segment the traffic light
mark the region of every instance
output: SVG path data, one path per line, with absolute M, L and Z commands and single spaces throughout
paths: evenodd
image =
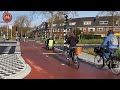
M 65 15 L 65 21 L 68 22 L 68 15 Z
M 45 22 L 45 30 L 48 30 L 48 24 L 49 23 Z

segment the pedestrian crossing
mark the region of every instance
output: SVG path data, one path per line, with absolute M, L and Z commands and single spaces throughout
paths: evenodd
M 0 55 L 3 54 L 17 54 L 15 53 L 20 54 L 21 53 L 20 48 L 21 47 L 15 46 L 0 46 Z

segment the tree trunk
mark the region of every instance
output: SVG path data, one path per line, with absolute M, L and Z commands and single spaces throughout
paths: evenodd
M 112 17 L 113 27 L 113 32 L 114 30 L 114 10 L 112 13 Z
M 35 35 L 35 39 L 37 42 L 38 36 L 38 32 L 36 30 Z
M 51 11 L 51 19 L 50 32 L 50 38 L 52 38 L 53 28 L 53 22 L 54 18 L 53 11 Z

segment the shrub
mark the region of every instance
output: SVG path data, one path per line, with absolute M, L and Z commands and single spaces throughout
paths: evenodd
M 95 55 L 94 50 L 93 48 L 83 48 L 82 51 L 83 52 L 93 55 Z
M 78 42 L 81 44 L 102 44 L 103 40 L 104 39 L 82 39 Z
M 118 49 L 115 54 L 116 56 L 120 57 L 120 49 Z
M 98 35 L 88 34 L 84 34 L 79 36 L 83 39 L 102 39 L 104 38 L 100 36 L 102 35 Z

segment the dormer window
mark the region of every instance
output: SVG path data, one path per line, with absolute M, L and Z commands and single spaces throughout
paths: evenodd
M 56 26 L 58 24 L 53 24 L 53 26 Z
M 100 26 L 101 25 L 104 24 L 108 24 L 108 21 L 99 21 Z
M 77 22 L 73 22 L 69 23 L 69 25 L 75 25 L 76 23 Z
M 83 21 L 83 24 L 86 25 L 91 25 L 91 22 L 93 21 Z

